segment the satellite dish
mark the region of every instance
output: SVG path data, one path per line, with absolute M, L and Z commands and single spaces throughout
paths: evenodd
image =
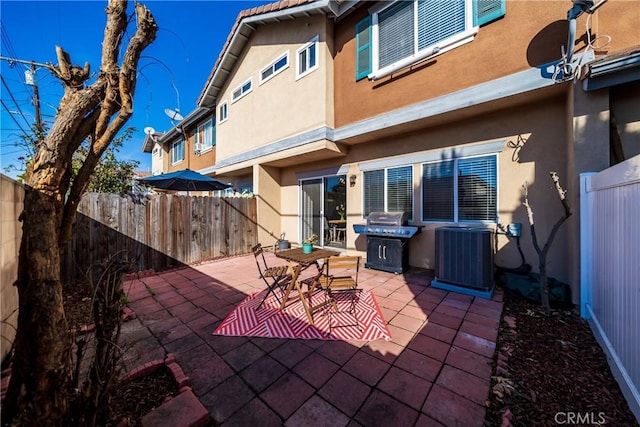
M 171 121 L 179 121 L 183 120 L 183 116 L 180 114 L 178 109 L 174 110 L 166 108 L 164 111 L 166 115 L 170 118 Z
M 155 129 L 152 127 L 145 127 L 144 129 L 144 133 L 147 135 L 153 135 L 151 134 L 155 133 Z

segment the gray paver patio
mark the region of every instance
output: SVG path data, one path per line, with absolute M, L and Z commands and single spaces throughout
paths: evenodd
M 246 295 L 253 291 L 262 291 L 265 285 L 258 276 L 253 256 L 248 255 L 213 261 L 127 281 L 124 288 L 129 291 L 129 306 L 139 317 L 123 329 L 122 340 L 136 351 L 126 357 L 128 369 L 171 352 L 190 380 L 195 393 L 217 424 L 224 426 L 245 425 L 303 425 L 308 426 L 339 425 L 410 425 L 481 426 L 486 412 L 482 404 L 488 396 L 493 355 L 502 306 L 502 294 L 495 294 L 491 301 L 431 288 L 429 271 L 414 268 L 402 275 L 367 269 L 360 272 L 360 285 L 375 295 L 393 337 L 391 341 L 355 342 L 213 336 L 212 332 Z M 267 253 L 268 260 L 277 263 L 273 254 Z

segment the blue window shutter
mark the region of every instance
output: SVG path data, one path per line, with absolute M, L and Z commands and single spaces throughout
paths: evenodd
M 473 0 L 474 26 L 478 25 L 478 26 L 486 24 L 495 20 L 505 15 L 506 6 L 505 5 L 506 0 Z
M 357 23 L 355 27 L 356 39 L 356 81 L 366 77 L 372 70 L 372 45 L 371 22 L 371 16 L 368 16 Z

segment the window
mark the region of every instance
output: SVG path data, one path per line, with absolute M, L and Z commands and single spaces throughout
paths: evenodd
M 203 124 L 198 126 L 195 134 L 195 138 L 194 151 L 198 154 L 210 150 L 215 144 L 215 129 L 212 118 Z
M 245 82 L 235 89 L 232 93 L 232 102 L 235 102 L 250 92 L 252 88 L 252 82 L 251 78 Z
M 180 140 L 173 143 L 172 142 L 171 149 L 171 163 L 174 164 L 178 163 L 184 160 L 184 141 L 185 140 L 181 139 Z
M 497 159 L 495 155 L 481 157 L 456 159 L 440 162 L 423 164 L 422 183 L 422 221 L 461 222 L 497 222 Z
M 364 172 L 364 215 L 367 216 L 372 212 L 388 211 L 389 212 L 407 212 L 411 218 L 413 215 L 413 179 L 412 166 L 405 166 L 401 167 L 367 171 Z
M 162 158 L 163 151 L 161 147 L 157 146 L 153 149 L 152 154 L 155 156 Z
M 318 68 L 317 51 L 318 53 L 318 36 L 316 36 L 305 45 L 296 51 L 297 64 L 296 73 L 296 79 L 299 79 L 310 73 Z
M 260 84 L 262 84 L 274 77 L 276 75 L 288 68 L 289 63 L 288 60 L 289 57 L 288 52 L 286 52 L 273 62 L 262 70 L 261 69 L 260 76 Z
M 228 105 L 227 101 L 225 101 L 219 105 L 218 110 L 218 115 L 219 119 L 218 123 L 222 123 L 228 119 Z
M 374 13 L 356 24 L 356 81 L 368 75 L 373 79 L 382 77 L 392 72 L 417 62 L 437 53 L 442 53 L 472 40 L 478 27 L 501 17 L 505 14 L 505 0 L 413 0 L 388 3 L 384 2 Z

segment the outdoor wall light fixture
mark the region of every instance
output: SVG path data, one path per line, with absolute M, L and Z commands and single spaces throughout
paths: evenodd
M 357 175 L 353 174 L 349 176 L 350 187 L 354 187 L 356 183 L 356 176 Z

